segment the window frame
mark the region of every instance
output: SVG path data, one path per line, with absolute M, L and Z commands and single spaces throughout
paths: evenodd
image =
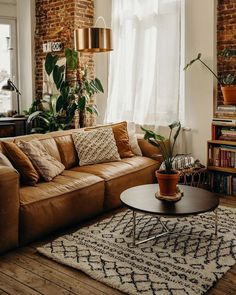
M 16 86 L 18 86 L 19 79 L 18 76 L 18 71 L 17 46 L 17 29 L 16 18 L 14 17 L 6 17 L 0 16 L 0 24 L 5 24 L 10 26 L 10 37 L 11 43 L 10 43 L 13 50 L 10 50 L 10 72 L 11 70 L 10 76 L 10 80 L 11 78 Z M 11 110 L 17 110 L 16 92 L 12 92 L 11 95 Z

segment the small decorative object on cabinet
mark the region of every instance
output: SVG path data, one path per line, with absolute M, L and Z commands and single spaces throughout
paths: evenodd
M 208 155 L 207 157 L 208 161 L 208 170 L 210 173 L 209 182 L 211 189 L 218 193 L 230 195 L 236 195 L 236 120 L 222 119 L 214 119 L 212 123 L 212 140 L 209 140 L 207 145 Z

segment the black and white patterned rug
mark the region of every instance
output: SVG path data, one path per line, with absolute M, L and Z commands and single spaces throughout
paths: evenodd
M 61 237 L 41 247 L 37 248 L 39 252 L 56 261 L 83 271 L 93 278 L 128 294 L 142 294 L 147 295 L 151 294 L 166 295 L 204 294 L 236 262 L 236 210 L 224 207 L 219 207 L 218 212 L 219 219 L 218 226 L 218 239 L 215 239 L 214 230 L 214 214 L 210 213 L 184 218 L 166 218 L 162 219 L 173 233 L 134 247 L 132 243 L 132 211 L 125 211 L 88 227 L 80 229 L 73 233 Z M 137 236 L 142 239 L 162 231 L 162 227 L 155 217 L 137 214 Z

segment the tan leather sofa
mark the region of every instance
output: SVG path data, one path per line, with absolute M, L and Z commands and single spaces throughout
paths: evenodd
M 154 171 L 160 166 L 159 160 L 150 158 L 157 151 L 143 139 L 139 139 L 139 144 L 142 150 L 143 156 L 135 156 L 131 158 L 125 158 L 118 162 L 114 162 L 91 165 L 82 167 L 78 166 L 78 158 L 76 153 L 71 135 L 72 131 L 68 131 L 59 131 L 44 135 L 41 134 L 24 136 L 8 139 L 16 142 L 21 139 L 28 141 L 35 139 L 39 139 L 49 153 L 64 164 L 66 169 L 62 174 L 56 177 L 51 182 L 40 182 L 34 186 L 20 186 L 19 180 L 19 176 L 16 170 L 2 166 L 0 166 L 0 252 L 2 252 L 30 242 L 54 231 L 91 218 L 106 211 L 114 209 L 120 206 L 120 193 L 124 190 L 132 186 L 156 182 L 155 181 Z

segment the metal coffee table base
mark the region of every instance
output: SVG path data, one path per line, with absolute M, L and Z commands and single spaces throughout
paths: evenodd
M 133 212 L 133 246 L 138 246 L 136 245 L 142 244 L 151 240 L 153 240 L 166 235 L 173 233 L 173 232 L 169 230 L 165 224 L 161 221 L 161 217 L 158 216 L 153 214 L 149 214 L 155 216 L 161 224 L 163 229 L 163 232 L 159 234 L 149 237 L 149 238 L 137 241 L 136 240 L 136 213 L 138 213 L 134 210 L 132 210 Z M 217 208 L 213 211 L 215 215 L 215 237 L 217 240 L 218 224 L 218 219 Z M 170 217 L 172 216 L 168 216 L 166 217 Z

